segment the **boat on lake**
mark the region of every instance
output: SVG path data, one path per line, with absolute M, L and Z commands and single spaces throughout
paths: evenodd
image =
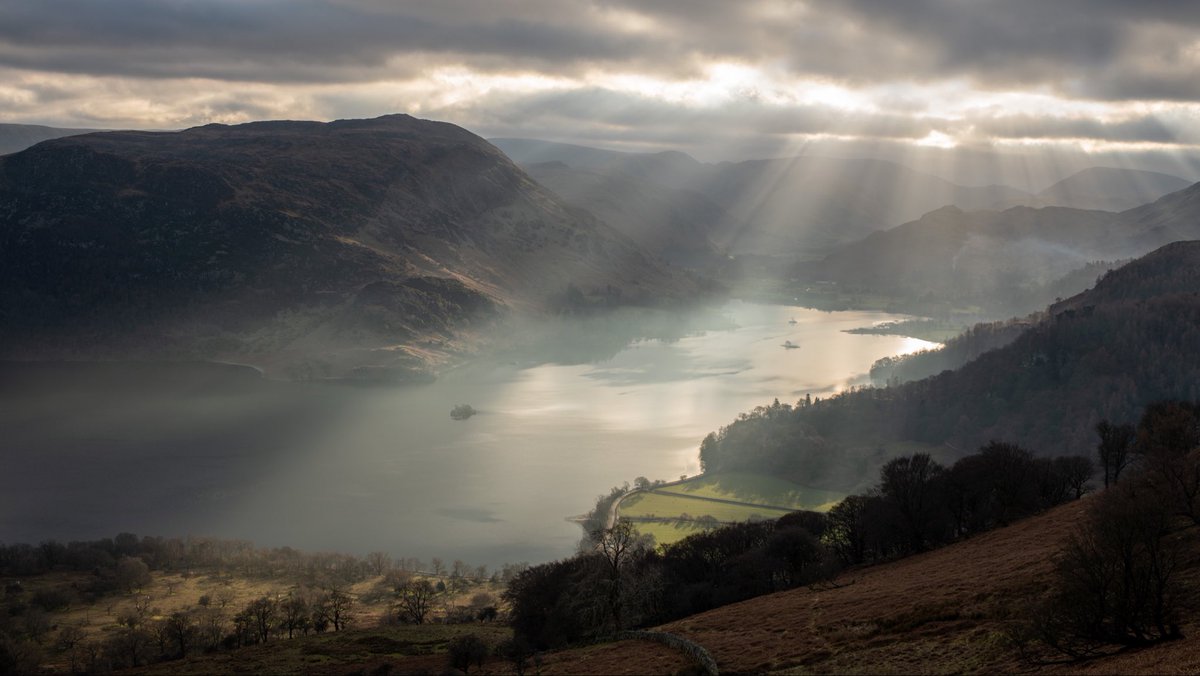
M 782 345 L 785 349 L 796 349 L 800 347 L 800 345 L 793 342 L 787 339 Z

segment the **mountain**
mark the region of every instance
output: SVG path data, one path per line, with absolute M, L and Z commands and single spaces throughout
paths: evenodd
M 1122 213 L 1122 220 L 1128 231 L 1128 242 L 1127 246 L 1144 251 L 1175 241 L 1200 238 L 1200 182 L 1187 188 L 1165 196 L 1152 203 L 1135 208 Z
M 1186 188 L 1191 182 L 1176 176 L 1150 171 L 1105 167 L 1092 167 L 1078 172 L 1037 193 L 1038 203 L 1049 206 L 1063 206 L 1081 209 L 1093 209 L 1119 212 L 1134 208 L 1154 201 L 1168 194 Z
M 76 129 L 58 128 L 36 125 L 8 124 L 0 124 L 0 155 L 3 155 L 23 150 L 41 141 L 92 132 L 90 129 Z
M 995 438 L 1021 445 L 1036 453 L 1050 455 L 1091 454 L 1095 443 L 1094 425 L 1103 418 L 1120 423 L 1133 421 L 1148 404 L 1165 399 L 1200 400 L 1200 361 L 1195 359 L 1194 348 L 1200 341 L 1200 241 L 1173 243 L 1103 276 L 1093 289 L 1051 306 L 1045 316 L 1004 347 L 987 352 L 956 370 L 900 386 L 851 392 L 795 409 L 791 415 L 754 414 L 735 421 L 701 446 L 701 460 L 706 471 L 753 469 L 805 481 L 816 487 L 852 487 L 856 477 L 870 476 L 887 455 L 887 448 L 921 448 L 949 462 Z
M 323 360 L 323 369 L 427 359 L 455 348 L 460 337 L 479 331 L 502 308 L 545 309 L 572 287 L 581 299 L 595 293 L 639 303 L 670 296 L 687 285 L 636 245 L 589 214 L 566 205 L 482 139 L 454 125 L 393 115 L 370 120 L 342 120 L 329 123 L 284 121 L 198 127 L 180 132 L 107 132 L 51 140 L 0 160 L 0 323 L 5 326 L 0 355 L 11 357 L 146 355 L 236 359 L 254 362 Z
M 1119 214 L 1054 207 L 1039 208 L 1017 207 L 1003 211 L 969 212 L 950 206 L 930 212 L 918 219 L 837 248 L 820 262 L 802 265 L 798 270 L 806 280 L 836 282 L 843 290 L 912 298 L 930 297 L 957 303 L 979 304 L 995 312 L 1020 314 L 1039 309 L 1063 291 L 1054 283 L 1096 260 L 1131 257 L 1135 248 L 1126 242 L 1128 233 Z M 1075 280 L 1080 286 L 1068 290 L 1075 293 L 1090 285 L 1094 278 Z
M 574 169 L 561 162 L 524 164 L 530 176 L 563 198 L 566 202 L 587 210 L 647 250 L 673 263 L 691 267 L 706 267 L 717 263 L 723 257 L 716 242 L 730 217 L 724 209 L 700 193 L 683 189 L 672 188 L 636 178 L 624 172 L 608 172 Z
M 703 195 L 724 212 L 718 226 L 706 227 L 717 245 L 730 253 L 810 258 L 875 231 L 911 220 L 929 211 L 951 203 L 965 209 L 1001 208 L 1033 200 L 1030 194 L 1004 185 L 964 186 L 884 160 L 799 156 L 791 158 L 705 164 L 679 152 L 649 153 L 624 153 L 521 139 L 495 139 L 496 144 L 520 164 L 559 162 L 573 169 L 612 177 L 620 184 L 636 181 Z M 589 194 L 595 200 L 595 179 L 581 177 L 586 186 L 569 187 L 565 176 L 560 176 L 556 190 L 563 194 Z M 649 213 L 633 220 L 653 221 Z M 618 201 L 621 195 L 613 195 L 603 199 Z
M 937 210 L 912 221 L 836 248 L 821 261 L 799 265 L 794 273 L 802 280 L 835 282 L 843 291 L 912 298 L 927 297 L 962 304 L 979 305 L 997 314 L 1023 314 L 1038 309 L 1053 299 L 1088 288 L 1095 276 L 1087 265 L 1100 261 L 1114 261 L 1141 256 L 1170 242 L 1200 239 L 1200 182 L 1146 204 L 1120 213 L 1059 207 L 1015 207 L 1002 211 L 965 212 L 952 206 Z

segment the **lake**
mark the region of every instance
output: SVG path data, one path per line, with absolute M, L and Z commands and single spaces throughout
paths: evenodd
M 842 330 L 898 319 L 896 315 L 868 312 L 823 312 L 792 307 L 732 302 L 723 309 L 737 327 L 672 341 L 640 340 L 605 361 L 582 365 L 478 363 L 451 371 L 433 384 L 403 388 L 376 388 L 283 383 L 114 390 L 69 382 L 4 395 L 0 409 L 0 541 L 93 539 L 127 531 L 143 535 L 206 535 L 254 540 L 258 545 L 364 553 L 377 549 L 402 557 L 461 559 L 473 565 L 545 561 L 570 555 L 583 533 L 565 518 L 590 510 L 597 495 L 638 476 L 669 480 L 698 473 L 698 446 L 703 437 L 756 405 L 826 395 L 866 381 L 867 368 L 877 359 L 934 345 L 906 337 L 846 334 Z M 450 420 L 450 409 L 467 402 L 480 412 L 465 421 Z

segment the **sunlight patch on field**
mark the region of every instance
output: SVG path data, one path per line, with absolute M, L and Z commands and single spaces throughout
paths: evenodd
M 794 510 L 826 511 L 843 498 L 844 494 L 806 488 L 779 478 L 746 472 L 733 472 L 721 474 L 706 475 L 634 493 L 620 502 L 619 517 L 631 519 L 640 533 L 653 535 L 657 544 L 672 544 L 690 535 L 730 523 L 757 520 L 774 520 Z

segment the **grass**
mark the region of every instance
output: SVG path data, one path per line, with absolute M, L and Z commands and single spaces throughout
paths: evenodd
M 723 524 L 760 519 L 776 519 L 794 510 L 825 511 L 845 496 L 839 493 L 806 488 L 775 477 L 747 472 L 733 472 L 707 475 L 637 493 L 620 502 L 619 515 L 633 520 L 639 532 L 653 536 L 659 545 L 670 544 L 713 527 L 697 521 L 709 517 Z
M 728 504 L 701 498 L 692 498 L 651 492 L 637 494 L 623 501 L 620 510 L 622 516 L 633 518 L 644 517 L 678 517 L 682 518 L 710 516 L 721 522 L 745 521 L 755 518 L 777 518 L 792 510 Z
M 792 509 L 818 509 L 841 500 L 845 496 L 835 492 L 806 488 L 785 480 L 766 475 L 746 472 L 730 472 L 718 474 L 706 474 L 672 486 L 663 487 L 661 491 L 705 498 L 714 498 L 755 504 L 786 507 Z
M 463 634 L 475 634 L 491 647 L 512 636 L 511 629 L 503 625 L 452 625 L 427 624 L 417 625 L 364 628 L 277 641 L 220 654 L 158 663 L 148 669 L 155 674 L 255 673 L 260 674 L 333 673 L 360 673 L 377 669 L 384 664 L 399 666 L 396 661 L 409 664 L 399 672 L 441 673 L 445 668 L 447 646 L 452 639 Z M 406 659 L 415 657 L 424 659 L 416 663 Z
M 163 619 L 173 612 L 199 607 L 201 596 L 209 597 L 211 608 L 220 609 L 226 621 L 256 598 L 264 596 L 285 596 L 303 581 L 285 577 L 265 579 L 210 570 L 201 573 L 152 571 L 150 583 L 136 593 L 117 592 L 88 603 L 78 591 L 89 586 L 94 577 L 88 573 L 54 572 L 19 579 L 24 590 L 16 600 L 9 598 L 7 603 L 29 603 L 40 590 L 59 590 L 71 599 L 67 607 L 46 613 L 50 630 L 40 642 L 52 648 L 59 631 L 69 626 L 81 629 L 87 642 L 102 642 L 115 633 L 120 615 L 134 613 L 139 597 L 148 601 L 145 617 L 151 621 Z M 408 648 L 387 651 L 402 654 L 424 654 L 441 650 L 432 644 L 443 645 L 459 631 L 455 626 L 425 626 L 380 628 L 389 638 L 381 642 L 367 638 L 363 646 L 347 644 L 347 633 L 328 634 L 270 644 L 272 656 L 276 648 L 289 655 L 304 646 L 319 646 L 318 652 L 301 655 L 292 666 L 283 665 L 276 669 L 265 669 L 262 673 L 295 673 L 306 670 L 295 665 L 327 661 L 329 653 L 351 652 L 350 661 L 385 644 L 393 648 L 406 642 L 414 644 Z M 360 639 L 381 622 L 390 604 L 390 588 L 384 578 L 376 576 L 351 585 L 346 590 L 357 599 L 352 612 L 352 627 Z M 432 615 L 437 620 L 452 608 L 468 606 L 473 595 L 486 592 L 498 597 L 502 586 L 485 582 L 472 582 L 463 590 L 445 595 Z M 196 673 L 211 673 L 221 661 L 240 665 L 257 653 L 245 648 L 249 652 L 237 651 L 212 658 L 207 668 L 197 667 Z M 45 665 L 55 671 L 69 671 L 68 656 L 48 648 Z M 242 671 L 260 671 L 260 665 L 247 665 Z M 172 671 L 190 661 L 169 663 Z M 9 609 L 0 598 L 0 613 Z

